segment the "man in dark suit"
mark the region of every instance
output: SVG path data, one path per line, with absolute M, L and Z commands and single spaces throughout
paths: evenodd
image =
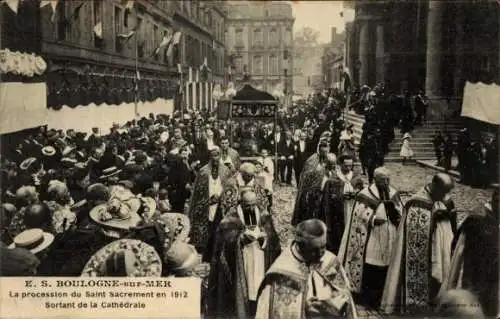
M 302 130 L 299 135 L 299 140 L 295 142 L 294 149 L 294 161 L 293 159 L 296 184 L 297 185 L 299 184 L 299 180 L 304 164 L 307 159 L 311 154 L 308 153 L 306 138 L 307 138 L 307 133 Z
M 292 137 L 292 133 L 289 129 L 285 133 L 285 137 L 281 139 L 280 143 L 278 145 L 278 155 L 279 157 L 278 162 L 278 166 L 280 181 L 285 183 L 291 185 L 293 164 L 294 156 L 294 142 Z
M 189 198 L 192 184 L 194 180 L 194 173 L 189 160 L 189 151 L 187 147 L 182 147 L 175 161 L 173 161 L 171 169 L 170 169 L 168 178 L 169 182 L 168 197 L 173 211 L 183 213 L 186 200 Z

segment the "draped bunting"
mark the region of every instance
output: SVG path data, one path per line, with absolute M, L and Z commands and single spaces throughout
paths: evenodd
M 109 75 L 79 74 L 70 70 L 61 70 L 50 72 L 47 76 L 47 106 L 55 110 L 59 110 L 64 104 L 72 108 L 92 103 L 99 105 L 104 103 L 110 105 L 119 105 L 123 103 L 133 103 L 135 95 L 135 79 L 132 77 L 122 77 Z M 138 102 L 152 102 L 159 98 L 168 99 L 172 99 L 177 89 L 177 85 L 173 85 L 172 81 L 160 79 L 141 79 L 138 80 Z

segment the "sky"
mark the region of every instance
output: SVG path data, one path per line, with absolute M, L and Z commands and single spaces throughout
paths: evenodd
M 309 1 L 303 0 L 301 1 L 291 1 L 293 13 L 295 20 L 294 28 L 295 32 L 301 28 L 307 26 L 319 31 L 320 33 L 318 41 L 321 43 L 329 43 L 331 36 L 331 28 L 336 26 L 338 34 L 344 30 L 344 23 L 342 17 L 340 17 L 340 13 L 342 10 L 342 1 Z

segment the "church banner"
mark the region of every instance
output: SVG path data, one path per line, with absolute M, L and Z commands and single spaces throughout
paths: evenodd
M 464 92 L 461 116 L 471 118 L 488 123 L 496 125 L 500 125 L 500 86 L 496 84 L 487 84 L 480 82 L 476 83 L 466 82 Z

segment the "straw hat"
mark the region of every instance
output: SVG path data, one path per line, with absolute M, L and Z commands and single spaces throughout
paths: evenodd
M 102 170 L 102 174 L 99 178 L 100 180 L 104 180 L 108 178 L 113 177 L 121 173 L 121 170 L 116 167 L 117 166 L 113 166 Z
M 407 132 L 403 135 L 403 139 L 410 139 L 411 138 L 411 134 L 408 132 Z
M 116 276 L 139 277 L 157 277 L 161 276 L 162 270 L 162 262 L 160 257 L 153 247 L 139 240 L 129 239 L 122 239 L 113 242 L 102 248 L 90 258 L 83 270 L 81 276 L 86 277 Z
M 20 163 L 19 168 L 22 170 L 28 170 L 33 164 L 37 162 L 37 159 L 34 157 L 30 157 L 24 160 Z
M 48 248 L 52 244 L 54 240 L 54 236 L 51 234 L 43 231 L 42 229 L 35 228 L 33 229 L 29 229 L 22 232 L 15 237 L 13 243 L 7 248 L 11 249 L 18 248 L 23 248 L 28 250 L 34 254 L 38 253 Z
M 187 215 L 180 213 L 171 212 L 173 213 L 165 213 L 159 216 L 158 219 L 161 223 L 163 223 L 168 231 L 174 232 L 174 241 L 189 242 L 189 235 L 191 226 L 190 224 L 190 220 Z
M 56 151 L 54 147 L 52 146 L 47 146 L 43 147 L 41 151 L 43 155 L 47 156 L 51 156 L 55 155 Z

